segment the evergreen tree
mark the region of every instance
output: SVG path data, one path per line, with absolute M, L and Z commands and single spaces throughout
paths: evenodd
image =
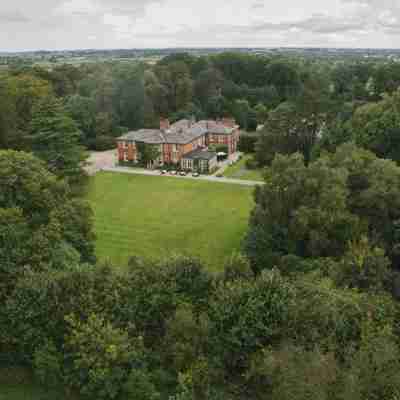
M 85 159 L 83 148 L 80 144 L 81 133 L 78 128 L 74 120 L 70 118 L 59 100 L 53 97 L 49 97 L 41 102 L 35 107 L 32 120 L 30 136 L 28 137 L 28 141 L 35 155 L 45 161 L 50 171 L 63 178 L 67 178 L 73 182 L 78 180 L 83 174 L 82 166 Z

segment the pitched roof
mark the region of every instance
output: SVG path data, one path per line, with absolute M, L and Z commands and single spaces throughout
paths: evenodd
M 231 134 L 235 129 L 213 121 L 205 121 L 205 120 L 194 123 L 188 120 L 183 119 L 171 125 L 169 130 L 151 129 L 142 129 L 137 131 L 129 132 L 117 139 L 121 140 L 143 142 L 151 144 L 160 144 L 164 143 L 177 144 L 186 144 L 208 133 L 215 134 Z
M 141 142 L 145 142 L 151 144 L 160 144 L 165 143 L 165 138 L 164 134 L 161 130 L 151 129 L 140 129 L 142 130 L 128 132 L 128 133 L 118 138 L 118 140 L 134 141 Z
M 188 153 L 183 156 L 184 159 L 189 159 L 196 160 L 194 159 L 203 160 L 210 160 L 216 157 L 218 155 L 214 152 L 212 152 L 200 149 L 196 149 Z
M 215 121 L 209 120 L 203 120 L 196 123 L 206 128 L 208 132 L 208 133 L 215 134 L 223 134 L 228 135 L 232 133 L 235 129 L 236 128 L 228 127 Z

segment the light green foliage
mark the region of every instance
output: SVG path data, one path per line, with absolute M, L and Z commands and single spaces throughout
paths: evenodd
M 356 143 L 361 146 L 372 151 L 380 157 L 389 158 L 399 163 L 400 159 L 400 141 L 399 137 L 400 127 L 400 92 L 396 92 L 391 96 L 386 96 L 380 102 L 367 104 L 357 109 L 351 121 L 351 127 L 353 131 L 353 136 Z
M 129 369 L 134 368 L 143 368 L 144 350 L 141 338 L 131 339 L 125 330 L 116 328 L 99 316 L 91 314 L 87 321 L 80 321 L 75 315 L 67 316 L 66 320 L 70 326 L 70 333 L 66 336 L 65 348 L 71 363 L 70 369 L 66 371 L 65 379 L 70 386 L 76 388 L 85 398 L 112 399 L 117 398 L 121 390 L 121 386 L 128 379 Z
M 349 248 L 340 263 L 333 272 L 334 278 L 338 285 L 379 292 L 389 287 L 389 281 L 391 276 L 390 269 L 390 261 L 385 255 L 385 251 L 377 247 L 372 248 L 367 238 L 363 236 L 360 240 L 350 242 Z

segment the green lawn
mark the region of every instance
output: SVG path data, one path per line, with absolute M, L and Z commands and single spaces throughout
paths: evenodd
M 117 266 L 124 266 L 130 257 L 135 255 L 150 258 L 158 258 L 175 253 L 198 256 L 212 269 L 219 269 L 235 249 L 240 249 L 242 239 L 247 229 L 249 214 L 253 205 L 252 193 L 254 188 L 237 185 L 171 178 L 167 177 L 147 176 L 102 172 L 92 178 L 88 198 L 94 210 L 95 216 L 95 230 L 97 235 L 96 250 L 100 260 L 110 260 Z
M 242 159 L 226 169 L 223 175 L 226 177 L 244 180 L 263 181 L 262 170 L 260 169 L 251 170 L 246 168 L 246 161 L 252 157 L 251 155 L 246 155 L 241 158 Z

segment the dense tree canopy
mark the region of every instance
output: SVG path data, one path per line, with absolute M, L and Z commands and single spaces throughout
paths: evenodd
M 296 399 L 353 400 L 398 399 L 399 393 L 400 205 L 399 104 L 400 64 L 386 60 L 268 56 L 229 52 L 207 56 L 175 53 L 153 64 L 111 61 L 77 65 L 57 65 L 50 69 L 26 64 L 1 70 L 0 87 L 0 363 L 28 368 L 43 386 L 66 388 L 66 398 L 115 400 Z M 228 254 L 225 268 L 213 273 L 197 259 L 173 255 L 154 261 L 150 253 L 144 261 L 134 254 L 127 265 L 95 265 L 92 211 L 79 195 L 76 183 L 81 182 L 84 150 L 115 148 L 115 137 L 128 130 L 157 127 L 161 116 L 174 120 L 194 117 L 198 119 L 233 116 L 247 134 L 241 142 L 242 151 L 256 154 L 247 164 L 265 166 L 264 183 L 255 189 L 254 206 L 241 253 Z M 158 157 L 157 148 L 138 146 L 144 165 Z
M 29 154 L 11 151 L 0 151 L 0 264 L 1 284 L 6 289 L 14 285 L 16 277 L 23 274 L 25 269 L 40 271 L 51 269 L 63 269 L 70 264 L 94 261 L 94 253 L 91 212 L 87 205 L 80 200 L 71 198 L 71 194 L 67 184 L 59 180 L 45 168 L 45 164 Z M 0 296 L 4 295 L 3 287 Z

